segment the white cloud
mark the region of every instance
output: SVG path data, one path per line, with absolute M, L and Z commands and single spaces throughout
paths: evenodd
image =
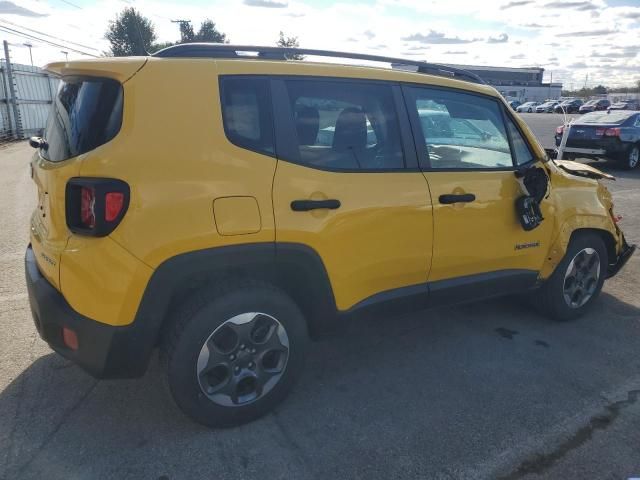
M 219 29 L 228 34 L 232 43 L 274 45 L 281 29 L 286 35 L 299 37 L 302 47 L 376 53 L 392 56 L 408 56 L 440 63 L 467 63 L 506 66 L 542 66 L 553 72 L 554 79 L 579 84 L 589 73 L 589 81 L 612 85 L 633 83 L 640 75 L 640 60 L 637 43 L 640 32 L 640 7 L 607 7 L 604 0 L 509 0 L 485 2 L 474 0 L 376 0 L 372 3 L 354 3 L 346 1 L 325 6 L 315 6 L 302 0 L 215 0 L 206 6 L 189 4 L 188 0 L 172 3 L 161 0 L 130 0 L 131 4 L 153 21 L 160 41 L 173 41 L 179 37 L 177 25 L 169 20 L 177 18 L 192 19 L 196 28 L 204 18 L 212 18 Z M 50 3 L 25 0 L 14 4 L 31 11 L 48 15 L 42 18 L 3 14 L 0 0 L 0 25 L 25 31 L 18 27 L 7 25 L 3 20 L 66 40 L 105 51 L 109 47 L 103 36 L 109 20 L 127 4 L 120 0 L 104 0 L 78 9 L 57 0 Z M 33 40 L 34 63 L 41 64 L 61 58 L 60 48 L 46 45 Z M 1 36 L 11 42 L 14 61 L 28 63 L 28 50 L 22 46 L 26 39 L 3 31 Z M 69 58 L 79 58 L 79 54 L 69 51 Z M 75 45 L 77 49 L 92 53 L 97 52 Z

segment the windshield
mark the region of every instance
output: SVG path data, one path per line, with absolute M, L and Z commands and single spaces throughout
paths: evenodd
M 62 79 L 58 91 L 53 101 L 44 134 L 46 145 L 41 151 L 42 156 L 50 161 L 61 161 L 90 151 L 114 138 L 120 128 L 122 117 L 122 85 L 115 80 L 103 78 L 74 77 Z
M 583 123 L 611 123 L 620 124 L 627 120 L 631 115 L 627 112 L 621 111 L 623 112 L 596 112 L 585 115 L 579 118 L 576 122 Z

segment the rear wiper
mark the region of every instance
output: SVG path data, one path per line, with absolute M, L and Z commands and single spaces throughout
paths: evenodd
M 41 137 L 34 136 L 30 137 L 29 142 L 30 146 L 34 148 L 39 149 L 47 150 L 48 146 L 48 142 L 43 138 Z

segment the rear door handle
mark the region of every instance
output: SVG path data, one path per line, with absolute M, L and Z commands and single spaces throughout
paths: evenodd
M 439 202 L 442 204 L 467 203 L 473 202 L 476 198 L 474 194 L 444 194 L 439 196 Z
M 326 200 L 295 200 L 291 202 L 291 209 L 294 211 L 308 211 L 318 209 L 337 209 L 341 206 L 341 202 L 336 199 L 328 199 Z

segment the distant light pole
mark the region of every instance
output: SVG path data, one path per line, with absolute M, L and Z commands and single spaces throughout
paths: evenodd
M 68 61 L 68 51 L 65 51 L 61 50 L 61 54 L 62 52 L 65 56 L 66 61 Z
M 30 43 L 27 42 L 23 44 L 24 46 L 28 47 L 29 51 L 31 66 L 33 66 L 32 49 L 33 45 Z

